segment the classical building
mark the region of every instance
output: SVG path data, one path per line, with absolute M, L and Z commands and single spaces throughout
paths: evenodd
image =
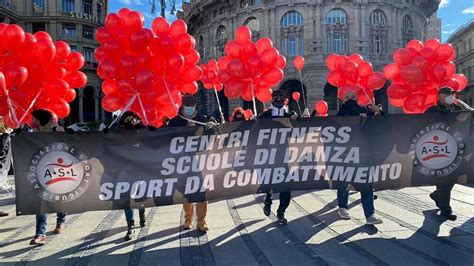
M 465 25 L 461 27 L 456 31 L 449 37 L 448 42 L 452 44 L 456 51 L 456 56 L 455 63 L 457 67 L 457 73 L 462 73 L 467 77 L 469 81 L 468 86 L 461 95 L 461 99 L 473 107 L 474 101 L 474 19 Z
M 429 19 L 437 10 L 440 0 L 274 0 L 191 0 L 190 3 L 183 3 L 183 11 L 177 16 L 188 22 L 190 33 L 196 37 L 198 49 L 201 53 L 203 62 L 223 55 L 224 46 L 227 41 L 234 38 L 234 30 L 241 25 L 247 25 L 252 29 L 255 39 L 265 36 L 270 37 L 279 51 L 287 57 L 288 64 L 285 70 L 285 78 L 278 88 L 291 92 L 305 89 L 308 100 L 308 105 L 312 107 L 317 100 L 324 99 L 328 102 L 331 110 L 336 110 L 338 106 L 336 89 L 325 82 L 328 71 L 324 63 L 327 56 L 332 53 L 346 54 L 359 53 L 372 62 L 376 70 L 381 70 L 383 66 L 391 62 L 393 52 L 407 43 L 411 39 L 427 39 Z M 211 112 L 217 109 L 212 93 L 203 90 L 199 92 L 203 111 Z M 293 58 L 300 53 L 306 60 L 306 66 L 303 72 L 303 87 L 299 81 L 299 76 L 292 64 Z M 249 105 L 238 100 L 229 102 L 222 98 L 226 110 L 231 110 L 236 106 Z M 376 96 L 378 102 L 388 106 L 385 92 L 381 90 Z M 294 109 L 297 103 L 291 100 L 290 104 Z
M 442 21 L 441 19 L 437 17 L 437 13 L 435 13 L 429 18 L 428 25 L 428 30 L 427 34 L 428 38 L 435 38 L 441 40 L 442 36 L 442 30 L 441 32 L 442 25 Z
M 46 31 L 51 35 L 54 40 L 63 40 L 69 43 L 72 50 L 81 52 L 85 56 L 86 63 L 82 71 L 88 75 L 88 84 L 82 89 L 78 90 L 77 97 L 75 101 L 71 103 L 71 115 L 66 119 L 68 123 L 103 121 L 106 115 L 101 105 L 101 81 L 96 73 L 97 65 L 94 58 L 94 51 L 98 44 L 95 40 L 95 30 L 103 25 L 107 11 L 107 0 L 0 0 L 0 21 L 7 23 L 17 24 L 23 27 L 27 31 L 33 33 L 39 31 Z

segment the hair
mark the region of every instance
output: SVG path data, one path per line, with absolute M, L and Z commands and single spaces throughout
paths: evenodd
M 235 108 L 230 118 L 230 122 L 233 122 L 235 118 L 236 115 L 240 113 L 242 116 L 243 117 L 243 121 L 245 121 L 249 120 L 249 116 L 248 118 L 245 112 L 242 107 L 238 107 L 236 108 Z
M 39 122 L 40 126 L 44 127 L 46 125 L 50 122 L 53 117 L 53 115 L 49 110 L 41 109 L 37 109 L 32 112 L 32 116 Z

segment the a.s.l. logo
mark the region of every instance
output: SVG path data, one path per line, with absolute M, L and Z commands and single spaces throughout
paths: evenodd
M 44 200 L 56 202 L 65 202 L 74 200 L 81 196 L 86 190 L 89 184 L 92 169 L 90 164 L 86 155 L 74 147 L 64 143 L 54 143 L 42 148 L 35 153 L 30 161 L 30 165 L 28 178 L 34 191 Z
M 412 158 L 414 159 L 414 167 L 421 173 L 427 176 L 446 176 L 454 172 L 460 165 L 463 159 L 462 155 L 464 154 L 465 145 L 463 142 L 462 135 L 444 123 L 437 123 L 428 126 L 416 133 L 412 140 L 410 145 Z

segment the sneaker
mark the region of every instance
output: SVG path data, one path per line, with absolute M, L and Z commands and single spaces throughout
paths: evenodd
M 439 208 L 439 206 L 438 201 L 435 195 L 436 195 L 434 191 L 433 193 L 430 193 L 429 196 L 435 203 L 438 208 Z
M 440 215 L 444 218 L 451 221 L 456 221 L 457 219 L 457 215 L 452 214 L 452 211 L 442 211 Z
M 287 224 L 288 222 L 288 220 L 283 216 L 285 215 L 278 215 L 277 219 L 278 217 L 278 220 L 277 221 L 280 226 L 283 226 Z
M 209 228 L 205 220 L 201 220 L 197 222 L 199 223 L 198 224 L 197 226 L 198 230 L 202 231 L 203 232 L 209 231 Z
M 347 209 L 345 208 L 339 208 L 337 212 L 341 219 L 346 220 L 350 220 L 351 218 L 351 217 Z
M 0 217 L 5 217 L 9 215 L 7 212 L 0 211 Z
M 130 241 L 132 239 L 135 232 L 135 230 L 133 228 L 129 227 L 126 234 L 124 238 L 125 241 Z
M 61 224 L 57 224 L 56 227 L 53 232 L 55 234 L 60 234 L 64 231 L 65 225 L 64 223 L 59 223 Z
M 264 215 L 268 217 L 269 215 L 270 217 L 271 211 L 271 205 L 269 204 L 265 204 L 263 209 Z
M 140 213 L 140 220 L 139 224 L 140 222 L 140 227 L 145 227 L 146 224 L 145 217 L 144 213 Z
M 369 225 L 382 224 L 383 222 L 384 221 L 377 217 L 376 217 L 375 214 L 372 215 L 366 219 L 366 224 Z
M 192 228 L 192 219 L 185 219 L 185 221 L 183 225 L 183 229 L 188 230 Z
M 44 235 L 38 235 L 40 236 L 36 236 L 30 241 L 30 245 L 42 245 L 46 244 L 47 237 Z

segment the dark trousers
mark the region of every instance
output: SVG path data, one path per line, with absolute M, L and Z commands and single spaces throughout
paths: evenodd
M 432 193 L 437 202 L 437 205 L 441 211 L 447 213 L 451 213 L 452 211 L 450 204 L 451 192 L 454 186 L 454 184 L 444 184 L 436 186 L 436 191 Z
M 284 216 L 284 214 L 290 203 L 291 197 L 291 192 L 281 192 L 279 196 L 280 202 L 280 203 L 279 207 L 277 211 L 277 216 Z M 273 200 L 273 193 L 268 193 L 266 194 L 265 205 L 271 205 Z

